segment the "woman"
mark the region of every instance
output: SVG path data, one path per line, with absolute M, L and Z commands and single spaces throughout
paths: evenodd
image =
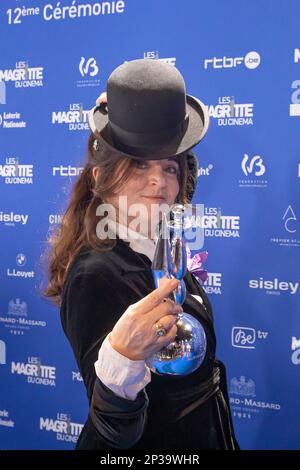
M 52 242 L 53 248 L 50 261 L 50 278 L 46 295 L 54 299 L 61 308 L 62 325 L 71 345 L 86 387 L 90 406 L 89 416 L 77 443 L 76 449 L 122 449 L 167 450 L 233 449 L 238 448 L 233 432 L 228 401 L 224 366 L 215 357 L 216 346 L 211 306 L 205 293 L 193 275 L 188 272 L 184 278 L 187 289 L 183 310 L 198 318 L 205 330 L 207 341 L 206 357 L 200 367 L 188 376 L 172 376 L 152 374 L 146 364 L 147 358 L 174 340 L 177 331 L 176 322 L 182 307 L 174 304 L 167 296 L 179 285 L 176 280 L 167 279 L 155 290 L 151 267 L 156 241 L 154 229 L 161 218 L 162 210 L 176 202 L 184 204 L 190 201 L 194 190 L 197 173 L 196 159 L 190 151 L 204 136 L 208 127 L 208 116 L 202 103 L 186 94 L 183 78 L 175 68 L 160 61 L 138 60 L 121 65 L 110 75 L 107 88 L 107 107 L 102 105 L 91 110 L 89 120 L 92 131 L 88 146 L 88 161 L 74 188 L 60 231 Z M 134 216 L 138 207 L 139 225 Z M 108 231 L 103 231 L 103 220 Z

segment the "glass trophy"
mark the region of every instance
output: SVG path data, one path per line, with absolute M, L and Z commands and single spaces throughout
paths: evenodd
M 194 317 L 186 312 L 178 313 L 177 334 L 173 342 L 168 345 L 146 360 L 146 362 L 151 371 L 163 375 L 187 375 L 195 371 L 203 362 L 206 352 L 206 337 L 204 329 L 198 320 Z M 185 276 L 187 268 L 187 255 L 185 246 L 184 227 L 184 206 L 181 204 L 174 204 L 169 214 L 170 220 L 164 215 L 161 225 L 160 231 L 152 264 L 152 270 L 155 286 L 158 287 L 163 277 L 172 277 L 177 279 L 181 282 L 177 289 L 172 292 L 170 298 L 178 304 L 183 304 L 186 296 L 186 287 L 183 278 Z

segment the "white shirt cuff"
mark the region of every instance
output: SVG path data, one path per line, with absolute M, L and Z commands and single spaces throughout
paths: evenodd
M 97 361 L 95 363 L 95 370 L 98 377 L 103 383 L 117 395 L 130 400 L 135 400 L 137 395 L 151 380 L 151 373 L 149 368 L 146 364 L 144 360 L 131 360 L 121 354 L 113 348 L 109 340 L 109 335 L 107 335 L 100 348 Z

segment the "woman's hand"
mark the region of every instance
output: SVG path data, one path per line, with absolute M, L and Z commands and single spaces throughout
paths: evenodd
M 132 360 L 140 360 L 148 358 L 172 342 L 175 338 L 177 331 L 176 323 L 178 320 L 177 314 L 183 311 L 182 307 L 166 297 L 175 289 L 178 287 L 179 283 L 176 279 L 170 279 L 164 278 L 161 282 L 159 287 L 136 303 L 129 306 L 128 308 L 117 322 L 109 336 L 109 341 L 114 349 L 124 356 Z M 156 322 L 161 323 L 167 332 L 165 336 L 158 336 Z
M 103 103 L 107 103 L 107 96 L 106 92 L 102 92 L 98 98 L 96 100 L 96 105 L 99 106 Z

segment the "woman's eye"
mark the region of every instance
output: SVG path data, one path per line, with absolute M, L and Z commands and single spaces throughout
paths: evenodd
M 173 166 L 168 166 L 164 168 L 164 171 L 166 171 L 169 173 L 174 175 L 178 175 L 179 171 L 179 170 L 176 166 L 172 165 Z M 134 163 L 135 168 L 140 169 L 147 169 L 148 167 L 148 166 L 147 162 L 136 160 Z
M 170 173 L 176 175 L 178 174 L 179 170 L 178 171 L 177 167 L 173 166 L 169 166 L 168 168 L 167 166 L 167 171 L 168 169 Z
M 141 161 L 135 161 L 134 163 L 136 168 L 140 168 L 142 169 L 147 167 L 147 164 L 145 162 Z

